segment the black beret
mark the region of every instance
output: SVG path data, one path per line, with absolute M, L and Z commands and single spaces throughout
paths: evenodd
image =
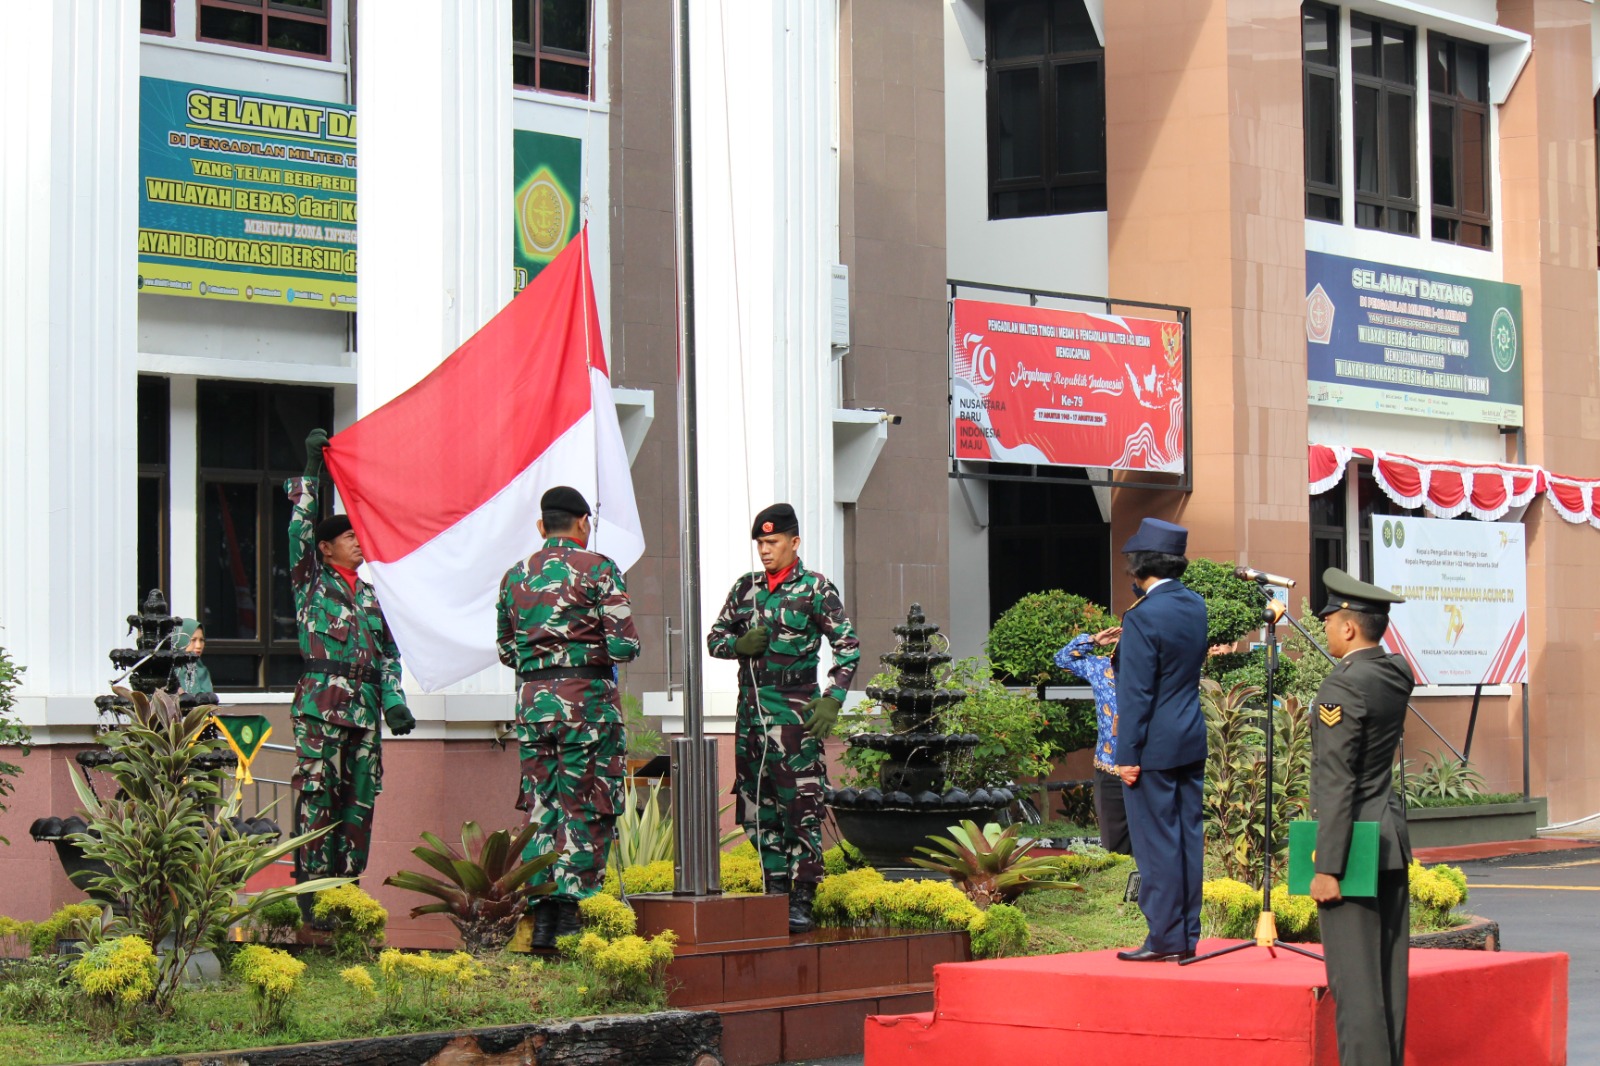
M 799 529 L 797 516 L 792 506 L 787 503 L 776 503 L 758 513 L 753 522 L 751 536 L 755 539 L 774 534 L 798 535 Z
M 335 540 L 344 533 L 352 529 L 352 524 L 347 514 L 341 513 L 325 519 L 316 526 L 315 536 L 318 543 Z
M 554 487 L 546 491 L 541 498 L 540 505 L 542 511 L 561 511 L 577 516 L 586 516 L 592 514 L 589 505 L 582 495 L 574 488 L 562 485 Z

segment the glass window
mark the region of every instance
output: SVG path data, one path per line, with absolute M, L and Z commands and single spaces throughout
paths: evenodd
M 329 58 L 330 25 L 327 0 L 198 0 L 198 40 L 321 59 Z
M 591 0 L 512 0 L 513 83 L 519 87 L 586 98 L 592 97 L 592 13 Z
M 142 32 L 170 36 L 174 34 L 174 0 L 141 0 L 140 9 L 140 27 Z
M 1416 182 L 1416 123 L 1415 32 L 1413 28 L 1353 15 L 1350 28 L 1356 185 L 1356 226 L 1415 236 L 1419 215 Z
M 1491 158 L 1488 129 L 1487 86 L 1487 50 L 1484 46 L 1430 33 L 1428 43 L 1431 188 L 1433 239 L 1486 249 L 1491 245 L 1489 174 Z
M 207 663 L 219 689 L 268 690 L 292 687 L 298 676 L 298 638 L 289 569 L 288 525 L 291 509 L 282 484 L 304 469 L 304 440 L 311 428 L 332 426 L 332 392 L 326 389 L 205 381 L 198 387 L 200 487 L 199 565 L 201 610 L 208 637 Z
M 1004 218 L 1105 210 L 1106 200 L 1104 52 L 1082 0 L 989 0 L 986 10 L 988 34 L 988 129 L 990 218 Z
M 1302 24 L 1304 131 L 1307 218 L 1338 223 L 1342 217 L 1339 118 L 1339 18 L 1337 10 L 1318 4 L 1306 4 L 1302 9 Z

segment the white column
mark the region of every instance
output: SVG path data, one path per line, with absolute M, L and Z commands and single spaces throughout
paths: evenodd
M 111 668 L 106 651 L 123 643 L 126 616 L 135 608 L 137 182 L 139 5 L 133 0 L 64 0 L 7 9 L 7 32 L 0 46 L 0 87 L 13 105 L 0 114 L 0 335 L 0 626 L 0 639 L 26 668 L 21 687 L 23 721 L 53 729 L 93 723 L 92 696 L 103 693 Z
M 357 414 L 365 415 L 416 383 L 498 312 L 512 297 L 512 220 L 511 16 L 509 0 L 457 0 L 443 5 L 364 6 L 357 22 L 359 67 L 358 307 Z M 509 693 L 511 676 L 497 667 L 450 689 L 451 696 L 425 697 L 408 676 L 408 696 L 420 722 L 418 737 L 439 736 L 445 719 L 509 717 L 503 694 L 477 700 L 463 694 Z

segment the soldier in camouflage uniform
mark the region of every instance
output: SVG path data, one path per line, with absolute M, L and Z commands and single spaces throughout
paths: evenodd
M 751 530 L 765 571 L 745 574 L 734 585 L 706 640 L 710 655 L 739 662 L 739 693 L 735 745 L 735 793 L 740 800 L 740 820 L 755 837 L 769 891 L 790 894 L 790 932 L 809 932 L 814 888 L 823 876 L 821 837 L 825 775 L 823 741 L 831 732 L 860 658 L 859 644 L 835 586 L 823 575 L 806 570 L 798 557 L 798 520 L 790 504 L 775 504 L 757 515 Z M 834 663 L 827 692 L 818 692 L 819 645 L 825 635 L 832 649 Z
M 289 537 L 291 576 L 304 667 L 290 710 L 298 758 L 292 784 L 296 800 L 294 816 L 296 834 L 334 825 L 334 830 L 296 853 L 296 880 L 303 881 L 326 876 L 360 876 L 367 862 L 375 800 L 381 788 L 380 712 L 395 736 L 410 733 L 415 723 L 402 692 L 399 654 L 371 586 L 355 573 L 364 557 L 347 515 L 338 514 L 317 523 L 326 432 L 318 428 L 308 437 L 305 476 L 288 480 L 285 487 L 292 504 Z
M 517 724 L 522 780 L 518 805 L 537 828 L 523 855 L 528 859 L 554 851 L 560 856 L 556 864 L 534 875 L 533 885 L 554 881 L 554 891 L 534 905 L 533 947 L 550 948 L 556 937 L 579 931 L 578 901 L 600 891 L 622 801 L 625 743 L 615 665 L 633 660 L 641 651 L 623 578 L 612 559 L 587 549 L 591 531 L 589 506 L 577 490 L 561 485 L 543 494 L 538 529 L 546 539 L 539 551 L 509 569 L 499 586 L 497 642 L 501 661 L 518 673 Z

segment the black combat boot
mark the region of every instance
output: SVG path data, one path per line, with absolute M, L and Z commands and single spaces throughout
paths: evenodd
M 802 882 L 794 885 L 789 897 L 790 902 L 788 924 L 791 935 L 809 932 L 815 927 L 812 914 L 815 884 Z
M 531 911 L 534 923 L 530 947 L 534 950 L 548 950 L 554 947 L 558 905 L 556 901 L 545 899 L 536 903 Z
M 555 939 L 565 936 L 581 933 L 581 924 L 578 901 L 574 900 L 560 899 L 555 901 L 551 904 L 556 910 L 553 933 Z
M 772 875 L 767 877 L 765 890 L 766 894 L 788 895 L 790 891 L 790 882 L 787 876 Z

